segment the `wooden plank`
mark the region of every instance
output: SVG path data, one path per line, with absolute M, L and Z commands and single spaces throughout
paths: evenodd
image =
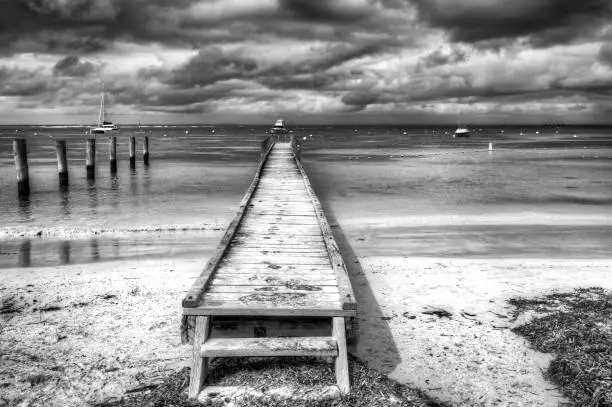
M 282 305 L 246 304 L 238 302 L 203 301 L 202 299 L 198 307 L 183 308 L 183 315 L 236 316 L 234 315 L 249 316 L 279 316 L 322 317 L 335 317 L 333 316 L 346 317 L 355 316 L 355 310 L 343 310 L 342 306 L 339 302 L 319 303 L 310 304 Z
M 279 267 L 275 267 L 277 266 L 298 264 L 299 265 L 324 266 L 329 266 L 330 264 L 329 259 L 315 258 L 305 258 L 285 257 L 279 258 L 272 256 L 266 257 L 252 256 L 239 257 L 225 258 L 222 264 L 222 266 L 232 268 L 230 267 L 245 265 L 261 265 L 272 270 Z
M 182 302 L 183 307 L 193 307 L 197 306 L 205 288 L 207 282 L 211 275 L 217 267 L 220 261 L 224 255 L 245 213 L 248 204 L 256 188 L 262 171 L 268 158 L 270 151 L 272 151 L 274 143 L 271 143 L 270 147 L 265 153 L 260 163 L 250 186 L 241 202 L 238 210 L 211 258 L 200 275 L 196 280 Z
M 207 289 L 207 293 L 254 293 L 258 292 L 273 293 L 289 293 L 314 292 L 338 294 L 338 290 L 337 286 L 324 286 L 305 284 L 295 285 L 291 285 L 288 287 L 285 285 L 280 286 L 260 285 L 245 286 L 243 285 L 223 285 L 211 284 Z
M 204 301 L 215 302 L 213 301 L 224 302 L 240 302 L 245 304 L 260 305 L 269 304 L 275 306 L 291 306 L 295 304 L 307 305 L 316 302 L 335 302 L 339 300 L 339 295 L 336 293 L 327 293 L 315 291 L 305 291 L 288 293 L 276 292 L 268 292 L 264 291 L 260 292 L 240 293 L 233 292 L 221 293 L 212 293 L 207 291 L 202 298 Z
M 338 352 L 338 348 L 336 344 L 336 340 L 330 337 L 315 337 L 277 338 L 266 337 L 262 338 L 231 338 L 209 339 L 201 348 L 201 355 L 205 357 L 254 357 L 295 356 L 336 356 Z
M 195 331 L 192 352 L 189 390 L 188 391 L 189 398 L 193 399 L 197 397 L 207 376 L 208 368 L 208 359 L 201 356 L 201 347 L 208 338 L 210 331 L 210 318 L 207 316 L 198 316 L 196 319 Z
M 332 337 L 337 341 L 337 350 L 338 352 L 335 361 L 335 371 L 337 384 L 342 394 L 348 394 L 350 390 L 349 371 L 348 365 L 347 350 L 345 334 L 345 325 L 344 318 L 334 317 L 332 324 Z
M 231 405 L 244 405 L 252 400 L 257 400 L 257 405 L 266 405 L 272 403 L 278 404 L 278 400 L 287 402 L 282 404 L 290 405 L 288 402 L 299 402 L 299 405 L 304 405 L 304 401 L 313 404 L 319 404 L 323 401 L 328 401 L 335 400 L 340 398 L 340 391 L 337 386 L 314 385 L 312 386 L 294 385 L 288 383 L 278 387 L 244 386 L 207 386 L 200 394 L 198 398 L 198 402 L 204 405 L 228 405 L 225 400 L 231 400 Z M 330 401 L 329 405 L 333 405 Z
M 210 287 L 218 285 L 224 285 L 267 286 L 284 286 L 298 284 L 324 286 L 337 286 L 335 276 L 320 277 L 310 276 L 307 277 L 302 274 L 291 274 L 282 276 L 267 274 L 254 274 L 250 275 L 246 274 L 244 275 L 220 275 L 212 278 Z

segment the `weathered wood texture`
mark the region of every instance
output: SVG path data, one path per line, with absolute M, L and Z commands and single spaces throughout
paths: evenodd
M 66 140 L 56 140 L 56 151 L 57 161 L 58 167 L 59 181 L 60 188 L 66 188 L 69 183 L 68 169 L 66 151 Z
M 195 323 L 195 332 L 192 353 L 192 363 L 190 375 L 190 381 L 188 395 L 192 399 L 197 397 L 208 373 L 208 358 L 201 356 L 201 348 L 208 338 L 210 334 L 210 318 L 205 316 L 197 316 Z
M 231 242 L 246 211 L 246 209 L 257 186 L 268 156 L 272 149 L 273 143 L 269 143 L 264 155 L 261 160 L 253 180 L 242 201 L 236 214 L 227 229 L 220 243 L 217 247 L 213 255 L 210 259 L 202 272 L 188 292 L 182 303 L 183 307 L 190 308 L 196 307 L 199 303 L 209 279 L 212 274 L 217 268 L 220 262 L 228 249 Z
M 18 187 L 18 195 L 22 196 L 26 196 L 30 194 L 29 175 L 29 171 L 27 155 L 26 139 L 15 139 L 13 142 L 14 156 L 16 172 Z
M 350 285 L 345 287 L 345 280 L 338 281 L 336 268 L 344 266 L 328 248 L 326 231 L 317 211 L 318 200 L 314 201 L 306 175 L 297 162 L 293 151 L 296 143 L 270 143 L 268 139 L 262 144 L 262 148 L 268 148 L 249 190 L 243 199 L 239 210 L 212 258 L 183 301 L 184 315 L 304 315 L 353 316 L 355 307 L 344 305 L 353 299 Z M 336 266 L 329 260 L 334 259 Z
M 294 153 L 297 143 L 294 139 L 290 142 L 272 144 L 268 142 L 262 143 L 262 148 L 268 148 L 252 184 L 244 198 L 239 211 L 206 269 L 198 279 L 183 302 L 184 315 L 246 315 L 289 316 L 354 316 L 356 307 L 352 290 L 343 262 L 319 203 L 302 168 Z
M 144 165 L 148 165 L 149 163 L 149 137 L 147 136 L 145 136 L 143 142 L 143 161 Z
M 95 178 L 95 166 L 96 146 L 96 142 L 95 138 L 89 138 L 86 143 L 86 167 L 87 179 L 91 179 Z
M 290 356 L 336 356 L 338 352 L 338 348 L 335 339 L 328 337 L 309 337 L 287 338 L 231 338 L 209 339 L 201 348 L 201 355 L 205 357 L 245 357 Z
M 114 174 L 115 173 L 117 172 L 117 140 L 115 136 L 111 136 L 109 140 L 109 152 L 110 168 L 110 172 Z
M 130 136 L 129 141 L 129 155 L 130 169 L 134 169 L 136 166 L 136 149 L 135 138 L 134 136 Z

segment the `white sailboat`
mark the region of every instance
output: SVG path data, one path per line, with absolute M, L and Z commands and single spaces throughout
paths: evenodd
M 119 130 L 116 125 L 114 125 L 111 121 L 107 120 L 105 109 L 105 99 L 104 84 L 103 89 L 101 97 L 100 109 L 99 114 L 98 123 L 96 127 L 90 129 L 90 134 L 104 134 L 108 132 L 118 131 Z

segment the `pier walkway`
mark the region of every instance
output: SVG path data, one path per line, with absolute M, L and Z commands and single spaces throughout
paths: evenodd
M 198 397 L 204 384 L 208 367 L 208 358 L 223 356 L 334 356 L 338 391 L 346 394 L 349 390 L 348 367 L 345 335 L 353 336 L 352 323 L 356 313 L 355 297 L 341 256 L 321 206 L 300 163 L 298 145 L 292 137 L 291 142 L 275 142 L 270 138 L 262 147 L 262 158 L 253 181 L 214 255 L 183 300 L 183 339 L 193 344 L 191 379 L 189 394 L 192 399 Z

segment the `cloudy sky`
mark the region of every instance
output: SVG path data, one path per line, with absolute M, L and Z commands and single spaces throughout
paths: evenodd
M 103 82 L 108 93 L 112 118 L 118 123 L 269 123 L 278 116 L 296 123 L 456 123 L 459 117 L 473 123 L 612 122 L 612 0 L 0 0 L 0 123 L 70 123 L 95 124 Z

